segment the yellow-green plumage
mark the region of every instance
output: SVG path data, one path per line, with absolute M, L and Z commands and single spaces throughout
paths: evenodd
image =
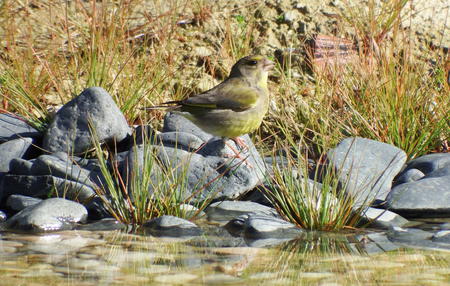
M 233 138 L 253 131 L 259 127 L 268 109 L 269 101 L 269 94 L 267 86 L 268 71 L 273 67 L 273 63 L 262 56 L 249 56 L 241 59 L 234 65 L 227 79 L 213 88 L 201 94 L 186 99 L 181 101 L 173 101 L 168 104 L 178 104 L 177 112 L 178 111 L 205 131 L 213 135 L 225 138 Z

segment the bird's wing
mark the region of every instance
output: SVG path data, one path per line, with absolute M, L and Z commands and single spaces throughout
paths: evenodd
M 187 107 L 193 107 L 217 109 L 230 109 L 240 111 L 253 107 L 257 102 L 259 95 L 258 90 L 250 86 L 241 80 L 236 78 L 230 78 L 207 92 L 188 98 L 180 102 L 183 105 Z

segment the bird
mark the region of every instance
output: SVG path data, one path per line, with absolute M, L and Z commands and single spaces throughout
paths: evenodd
M 199 94 L 180 100 L 164 102 L 159 107 L 167 107 L 188 119 L 204 131 L 217 137 L 221 137 L 224 143 L 227 139 L 231 139 L 241 148 L 248 148 L 244 141 L 239 136 L 255 131 L 261 124 L 269 106 L 268 73 L 274 66 L 274 62 L 261 55 L 251 55 L 239 59 L 233 66 L 228 77 L 222 82 L 209 90 Z M 232 149 L 236 156 L 240 158 L 239 152 L 227 144 Z

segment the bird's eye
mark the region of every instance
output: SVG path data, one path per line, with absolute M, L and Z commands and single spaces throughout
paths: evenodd
M 253 60 L 250 60 L 248 63 L 248 65 L 253 65 L 251 66 L 257 65 L 257 61 Z

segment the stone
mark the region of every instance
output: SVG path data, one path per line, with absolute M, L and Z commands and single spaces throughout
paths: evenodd
M 450 214 L 450 176 L 436 177 L 429 178 L 426 176 L 419 180 L 398 185 L 392 189 L 386 199 L 386 208 L 407 218 L 410 217 L 448 217 Z
M 367 254 L 372 254 L 383 253 L 395 250 L 400 248 L 400 247 L 388 239 L 385 233 L 373 232 L 375 233 L 370 233 L 362 235 L 356 236 L 356 238 L 360 243 L 360 247 L 362 247 Z
M 11 230 L 32 232 L 34 233 L 60 231 L 73 229 L 76 224 L 85 222 L 87 217 L 87 209 L 82 205 L 75 202 L 60 198 L 51 198 L 24 209 L 8 219 L 6 222 L 6 228 Z
M 27 196 L 19 195 L 14 194 L 14 195 L 9 196 L 7 200 L 6 201 L 6 207 L 15 212 L 18 212 L 26 208 L 36 204 L 42 201 L 42 199 L 35 198 Z
M 1 210 L 0 211 L 0 223 L 2 223 L 6 221 L 7 220 L 7 216 L 5 212 Z M 2 230 L 2 226 L 0 224 L 0 230 Z
M 173 216 L 167 215 L 163 215 L 163 216 L 156 218 L 144 223 L 143 227 L 151 234 L 155 236 L 162 237 L 175 237 L 196 236 L 200 235 L 202 232 L 200 228 L 195 224 L 187 220 Z
M 26 160 L 19 158 L 15 158 L 10 161 L 9 169 L 9 173 L 11 174 L 22 175 L 31 175 L 31 169 L 33 165 L 34 161 L 35 160 Z
M 450 244 L 450 230 L 446 230 L 444 231 L 440 231 L 434 234 L 431 241 L 441 243 Z
M 369 204 L 375 199 L 379 199 L 384 200 L 386 196 L 390 191 L 393 178 L 398 174 L 406 160 L 406 155 L 404 151 L 394 146 L 384 143 L 368 139 L 356 137 L 354 138 L 347 138 L 340 142 L 335 148 L 328 151 L 327 156 L 330 163 L 338 174 L 341 185 L 345 187 L 345 191 L 355 197 L 355 206 Z
M 362 216 L 362 221 L 359 223 L 368 227 L 384 229 L 387 229 L 391 227 L 401 227 L 408 223 L 409 221 L 401 216 L 397 214 L 390 211 L 376 208 L 368 207 L 363 211 Z
M 76 230 L 93 231 L 108 231 L 121 230 L 125 230 L 129 227 L 127 225 L 120 222 L 113 218 L 104 218 L 91 223 L 80 225 L 76 227 Z
M 395 180 L 393 186 L 394 186 L 405 183 L 416 181 L 420 179 L 426 175 L 418 169 L 409 169 L 405 171 L 400 173 Z
M 433 153 L 435 154 L 430 154 L 419 157 L 410 161 L 406 164 L 406 168 L 402 172 L 408 171 L 410 169 L 416 169 L 421 171 L 422 173 L 427 174 L 450 165 L 450 153 Z
M 41 155 L 33 162 L 33 166 L 31 168 L 31 175 L 49 175 L 78 182 L 92 188 L 98 187 L 90 180 L 90 172 L 84 169 L 73 163 L 73 161 L 68 157 L 66 153 L 60 152 L 49 155 Z
M 15 139 L 27 137 L 34 138 L 38 138 L 42 136 L 42 135 L 39 131 L 32 127 L 27 123 L 25 119 L 24 119 L 18 115 L 5 113 L 0 113 L 0 143 L 8 141 Z
M 32 138 L 20 138 L 18 139 L 11 140 L 4 143 L 0 144 L 0 172 L 9 172 L 10 168 L 10 162 L 15 158 L 21 158 L 26 157 L 27 153 L 29 153 L 31 149 L 32 143 Z
M 214 136 L 205 132 L 197 126 L 192 122 L 180 115 L 176 113 L 168 112 L 164 118 L 164 123 L 162 133 L 171 132 L 183 132 L 195 135 L 199 138 L 204 142 L 209 141 Z
M 103 88 L 97 87 L 92 87 L 85 90 L 78 96 L 63 106 L 56 114 L 45 133 L 43 140 L 43 148 L 50 152 L 56 152 L 60 151 L 72 154 L 80 154 L 89 150 L 92 146 L 90 124 L 94 130 L 99 141 L 109 143 L 122 141 L 130 135 L 131 131 L 124 116 L 111 97 Z
M 88 186 L 77 182 L 56 177 L 47 175 L 42 176 L 14 175 L 4 175 L 2 187 L 3 195 L 5 197 L 15 194 L 39 198 L 47 198 L 51 195 L 55 195 L 56 194 L 61 197 L 65 197 L 74 200 L 78 200 L 81 202 L 87 202 L 96 195 L 94 190 Z
M 390 241 L 403 247 L 418 248 L 426 249 L 435 250 L 443 249 L 448 250 L 448 244 L 444 243 L 439 243 L 431 239 L 436 239 L 436 235 L 431 232 L 419 229 L 411 228 L 407 228 L 393 227 L 387 232 L 387 236 Z
M 246 239 L 251 239 L 255 240 L 260 239 L 292 239 L 298 237 L 303 233 L 303 230 L 291 223 L 276 217 L 258 214 L 250 213 L 251 214 L 242 215 L 228 222 L 224 227 L 233 235 L 242 235 Z
M 211 204 L 205 211 L 207 215 L 209 221 L 227 222 L 241 215 L 246 214 L 253 213 L 271 216 L 275 217 L 279 217 L 279 216 L 275 209 L 270 207 L 265 206 L 257 203 L 246 201 L 221 201 Z

